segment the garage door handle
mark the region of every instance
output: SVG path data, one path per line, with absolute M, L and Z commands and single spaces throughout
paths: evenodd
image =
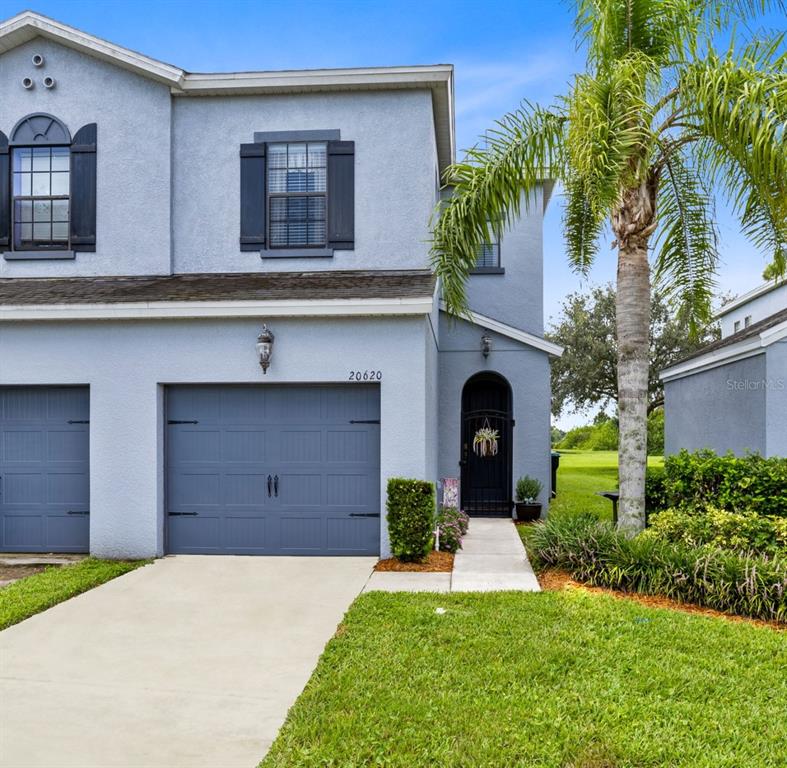
M 188 424 L 195 425 L 199 423 L 197 420 L 168 420 L 168 425 L 181 425 Z
M 350 513 L 349 517 L 364 518 L 380 518 L 380 513 Z
M 369 420 L 350 420 L 349 423 L 352 424 L 380 424 L 380 419 L 373 419 Z
M 67 423 L 70 424 L 90 424 L 89 420 L 68 420 Z
M 67 513 L 69 515 L 80 515 L 85 516 L 90 514 L 88 510 L 68 510 Z
M 194 512 L 171 512 L 167 514 L 170 516 L 198 516 L 198 513 Z
M 267 487 L 268 497 L 270 498 L 272 494 L 272 479 L 271 475 L 267 475 Z
M 277 474 L 274 478 L 274 494 L 277 498 L 278 497 L 279 489 L 279 479 Z

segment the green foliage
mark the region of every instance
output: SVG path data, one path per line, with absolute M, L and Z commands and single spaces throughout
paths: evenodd
M 22 579 L 0 589 L 0 631 L 46 609 L 148 563 L 149 561 L 110 561 L 88 558 L 71 565 L 48 568 L 42 572 Z
M 720 456 L 709 449 L 691 453 L 684 450 L 665 459 L 666 487 L 667 502 L 671 506 L 696 505 L 701 506 L 708 503 L 729 511 L 741 511 L 752 510 L 761 515 L 787 517 L 787 458 L 773 457 L 767 459 L 757 454 L 750 454 L 744 457 L 737 457 L 731 454 Z
M 439 547 L 440 551 L 445 551 L 454 553 L 460 549 L 463 536 L 466 534 L 469 526 L 469 516 L 464 512 L 451 507 L 440 507 L 437 518 L 437 525 L 439 532 Z
M 572 517 L 552 518 L 536 525 L 529 533 L 528 543 L 538 563 L 568 570 L 574 578 L 597 586 L 666 597 L 744 616 L 787 622 L 787 558 L 782 556 L 769 557 L 741 555 L 714 548 L 700 548 L 662 540 L 648 534 L 631 538 L 591 515 L 580 515 Z
M 647 449 L 648 455 L 658 455 L 660 456 L 664 454 L 664 409 L 661 407 L 649 413 L 647 421 Z
M 562 441 L 566 434 L 565 431 L 553 426 L 551 429 L 551 445 L 555 446 Z
M 433 483 L 416 479 L 390 478 L 387 485 L 387 520 L 391 552 L 399 559 L 405 561 L 420 561 L 426 556 L 431 547 L 434 527 L 435 509 L 435 488 Z
M 666 484 L 666 473 L 663 466 L 653 467 L 649 466 L 646 471 L 645 486 L 645 498 L 646 510 L 648 514 L 665 509 L 669 504 L 667 495 Z
M 698 547 L 707 546 L 741 553 L 772 554 L 787 554 L 787 518 L 764 516 L 750 510 L 737 512 L 725 510 L 711 504 L 702 506 L 665 509 L 649 518 L 649 527 L 641 536 Z
M 541 493 L 543 486 L 541 482 L 535 478 L 527 475 L 521 477 L 517 480 L 515 489 L 516 501 L 520 502 L 535 501 Z
M 551 361 L 552 411 L 555 417 L 567 410 L 587 411 L 592 408 L 605 408 L 617 402 L 617 378 L 616 291 L 612 284 L 595 287 L 586 293 L 572 293 L 563 301 L 559 318 L 553 322 L 547 337 L 564 348 L 564 355 Z M 653 414 L 663 403 L 663 384 L 659 377 L 660 371 L 720 336 L 719 326 L 715 323 L 703 325 L 695 335 L 690 332 L 688 312 L 676 312 L 659 292 L 652 295 L 649 348 L 648 397 L 648 411 Z M 655 454 L 662 453 L 663 449 L 656 446 L 650 451 Z M 608 449 L 617 448 L 617 440 Z

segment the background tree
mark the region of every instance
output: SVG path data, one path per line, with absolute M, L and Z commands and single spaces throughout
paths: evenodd
M 618 393 L 617 384 L 616 300 L 614 286 L 608 285 L 593 288 L 589 293 L 573 293 L 564 300 L 559 320 L 546 335 L 552 341 L 564 347 L 563 357 L 552 360 L 552 414 L 557 417 L 567 410 L 585 411 L 595 408 L 605 408 L 612 404 L 617 408 Z M 657 293 L 652 296 L 649 341 L 649 362 L 647 414 L 664 404 L 663 385 L 659 378 L 660 371 L 720 336 L 719 326 L 715 324 L 702 325 L 695 333 L 691 333 L 690 322 L 686 312 L 674 312 L 662 296 Z
M 444 180 L 454 191 L 441 207 L 433 232 L 433 265 L 443 284 L 443 296 L 450 313 L 467 313 L 465 285 L 482 243 L 491 241 L 491 231 L 540 199 L 535 193 L 546 175 L 562 182 L 566 197 L 564 225 L 568 256 L 575 269 L 585 273 L 594 261 L 605 226 L 610 227 L 618 257 L 616 311 L 618 364 L 620 527 L 641 530 L 645 521 L 644 494 L 652 249 L 655 280 L 667 298 L 680 303 L 692 323 L 707 321 L 718 254 L 713 209 L 714 189 L 725 195 L 740 218 L 743 230 L 784 273 L 787 236 L 787 82 L 784 37 L 753 34 L 737 20 L 778 2 L 751 0 L 577 0 L 575 29 L 587 53 L 586 70 L 574 77 L 567 94 L 548 109 L 526 103 L 486 134 L 487 147 L 470 150 L 464 162 L 451 166 Z M 720 47 L 717 41 L 723 31 L 732 42 Z

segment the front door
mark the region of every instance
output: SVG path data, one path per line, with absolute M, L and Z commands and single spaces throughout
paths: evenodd
M 463 389 L 462 403 L 461 484 L 461 503 L 464 510 L 472 516 L 507 517 L 512 513 L 512 442 L 511 393 L 509 384 L 500 376 L 490 373 L 482 373 L 470 378 Z

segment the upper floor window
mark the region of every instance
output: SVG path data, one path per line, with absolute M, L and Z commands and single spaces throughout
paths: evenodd
M 14 248 L 18 250 L 56 248 L 66 248 L 69 242 L 70 174 L 70 149 L 66 146 L 14 147 L 12 151 L 13 227 Z
M 268 155 L 267 186 L 269 213 L 269 242 L 271 248 L 325 247 L 327 242 L 327 142 L 292 142 L 268 144 Z
M 491 241 L 483 243 L 478 248 L 475 271 L 478 273 L 501 273 L 500 250 L 500 238 L 498 232 L 490 225 L 490 229 L 492 236 Z
M 752 317 L 753 316 L 749 315 L 744 317 L 744 327 L 748 327 L 751 325 L 752 321 Z
M 0 130 L 0 256 L 6 260 L 74 258 L 75 252 L 96 252 L 97 155 L 97 124 L 84 124 L 72 137 L 67 127 L 53 115 L 37 113 L 21 118 L 7 138 Z
M 741 326 L 741 321 L 738 320 L 734 322 L 734 333 L 736 333 L 740 330 Z

